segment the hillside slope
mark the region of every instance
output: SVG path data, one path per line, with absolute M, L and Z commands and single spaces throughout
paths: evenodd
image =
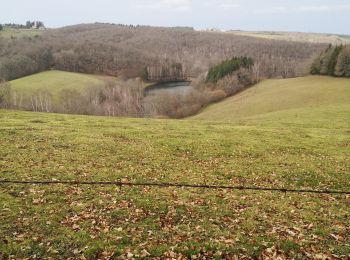
M 227 32 L 237 35 L 249 36 L 254 37 L 268 39 L 280 40 L 300 42 L 322 43 L 341 44 L 346 44 L 350 42 L 349 36 L 345 35 L 340 35 L 320 33 L 314 33 L 292 32 L 284 32 L 252 31 L 231 31 Z
M 4 27 L 4 29 L 0 31 L 0 37 L 8 38 L 12 38 L 31 37 L 35 37 L 41 35 L 44 31 L 45 30 L 31 29 L 17 29 L 8 27 Z
M 117 80 L 113 77 L 110 77 L 76 73 L 61 71 L 48 71 L 21 78 L 10 82 L 9 93 L 5 102 L 5 108 L 12 108 L 26 110 L 48 112 L 71 113 L 86 114 L 88 109 L 84 102 L 88 99 L 87 94 L 102 86 L 106 86 L 106 80 Z
M 112 181 L 221 185 L 349 191 L 350 167 L 349 149 L 350 109 L 349 80 L 324 77 L 307 77 L 287 80 L 268 80 L 232 98 L 210 107 L 195 118 L 219 119 L 225 121 L 139 119 L 80 116 L 0 110 L 0 179 L 15 180 Z M 181 258 L 227 256 L 253 257 L 274 253 L 276 246 L 282 259 L 320 256 L 331 259 L 330 255 L 343 256 L 350 253 L 349 196 L 325 194 L 259 192 L 244 190 L 229 191 L 220 189 L 216 190 L 137 187 L 58 185 L 54 186 L 0 185 L 0 242 L 0 255 L 22 258 L 30 256 L 42 258 L 103 258 L 107 255 L 126 258 L 131 254 L 136 257 Z M 280 127 L 279 123 L 288 124 L 288 127 Z
M 73 185 L 41 186 L 0 185 L 0 242 L 0 251 L 4 256 L 13 255 L 18 258 L 37 257 L 98 259 L 108 255 L 127 257 L 131 255 L 167 258 L 189 258 L 193 255 L 213 257 L 222 254 L 255 257 L 260 255 L 267 249 L 277 245 L 284 259 L 295 258 L 303 259 L 306 254 L 313 256 L 322 253 L 341 255 L 348 254 L 350 249 L 349 200 L 348 196 L 289 193 L 284 194 L 268 192 L 136 187 L 98 186 L 94 187 Z M 329 124 L 319 128 L 312 128 L 313 120 L 307 121 L 301 126 L 282 127 L 246 125 L 224 122 L 114 118 L 35 113 L 0 110 L 0 169 L 1 179 L 18 180 L 76 180 L 87 181 L 172 182 L 177 183 L 273 187 L 303 189 L 332 189 L 348 191 L 350 175 L 349 146 L 349 122 L 344 116 L 345 127 L 341 124 Z
M 241 120 L 252 120 L 257 121 L 274 120 L 285 121 L 306 120 L 311 117 L 315 120 L 319 119 L 329 120 L 334 118 L 329 114 L 348 113 L 350 117 L 350 80 L 348 79 L 317 76 L 311 76 L 298 78 L 277 80 L 266 80 L 247 90 L 222 102 L 210 106 L 194 118 L 198 119 L 230 121 Z
M 60 70 L 117 76 L 124 78 L 142 77 L 151 81 L 172 79 L 195 78 L 206 72 L 212 66 L 226 59 L 243 55 L 253 58 L 259 68 L 260 75 L 267 77 L 291 77 L 302 74 L 312 58 L 328 47 L 324 44 L 281 41 L 223 33 L 202 32 L 181 28 L 169 28 L 104 24 L 97 24 L 83 24 L 56 29 L 47 30 L 37 37 L 24 37 L 10 38 L 0 37 L 0 78 L 8 81 L 38 72 L 54 68 Z
M 55 94 L 64 89 L 67 89 L 80 91 L 86 87 L 95 85 L 100 84 L 103 82 L 104 77 L 97 76 L 93 75 L 76 73 L 61 71 L 56 71 L 52 70 L 35 74 L 30 76 L 24 77 L 10 82 L 13 90 L 17 91 L 22 93 L 29 94 L 38 90 L 47 90 L 54 95 Z

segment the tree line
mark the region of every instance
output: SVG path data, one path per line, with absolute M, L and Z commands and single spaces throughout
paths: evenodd
M 45 28 L 44 22 L 40 21 L 27 21 L 25 27 L 26 28 L 28 29 L 33 28 L 37 29 L 44 28 Z
M 14 79 L 52 68 L 68 71 L 116 76 L 123 79 L 141 77 L 149 81 L 181 80 L 187 78 L 196 78 L 207 72 L 210 67 L 235 56 L 248 56 L 254 59 L 255 72 L 262 78 L 291 77 L 306 74 L 312 58 L 326 47 L 322 44 L 304 43 L 270 40 L 224 33 L 200 32 L 184 28 L 164 28 L 144 26 L 127 26 L 108 24 L 87 24 L 48 30 L 39 36 L 10 39 L 0 38 L 0 78 L 7 80 Z
M 34 28 L 36 29 L 45 28 L 44 22 L 40 21 L 28 21 L 24 24 L 9 23 L 1 24 L 0 25 L 0 30 L 1 30 L 5 27 L 7 27 L 15 29 L 29 29 Z
M 335 46 L 329 45 L 327 49 L 324 51 L 316 58 L 311 67 L 311 74 L 327 75 L 332 76 L 346 77 L 350 77 L 350 45 L 341 45 Z
M 247 57 L 233 57 L 232 59 L 228 60 L 226 60 L 215 66 L 211 68 L 210 69 L 207 76 L 206 81 L 209 82 L 215 83 L 219 80 L 229 75 L 230 75 L 241 68 L 241 67 L 245 68 L 249 68 L 253 65 L 253 61 L 251 58 Z

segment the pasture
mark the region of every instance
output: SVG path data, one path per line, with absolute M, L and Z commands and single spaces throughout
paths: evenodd
M 0 184 L 0 251 L 3 256 L 29 257 L 65 257 L 106 258 L 110 256 L 141 257 L 184 257 L 192 255 L 213 257 L 236 256 L 255 257 L 264 254 L 299 258 L 335 255 L 348 255 L 350 251 L 349 221 L 350 197 L 345 195 L 335 195 L 170 188 L 59 185 L 53 186 L 29 185 L 25 186 Z M 173 120 L 113 118 L 10 111 L 0 110 L 0 167 L 1 179 L 16 180 L 65 180 L 146 182 L 169 182 L 197 184 L 262 186 L 271 187 L 349 190 L 350 170 L 349 148 L 350 140 L 349 107 L 340 102 L 338 110 L 328 104 L 317 107 L 324 112 L 310 116 L 308 109 L 298 114 L 303 118 L 309 118 L 301 123 L 297 120 L 279 121 L 282 117 L 255 117 L 253 121 L 244 117 L 255 113 L 242 112 L 239 121 Z M 329 124 L 317 123 L 327 115 Z M 345 109 L 340 113 L 340 106 Z
M 9 38 L 13 38 L 30 37 L 35 37 L 40 35 L 46 30 L 30 29 L 19 29 L 7 27 L 5 26 L 3 30 L 0 31 L 0 37 Z
M 26 94 L 30 94 L 38 90 L 46 90 L 55 96 L 61 91 L 66 89 L 80 91 L 84 90 L 84 88 L 91 86 L 95 86 L 103 83 L 103 79 L 111 78 L 113 77 L 97 76 L 93 75 L 70 72 L 52 70 L 39 73 L 18 79 L 11 81 L 11 88 L 16 91 L 20 93 Z
M 221 121 L 244 122 L 254 122 L 259 124 L 276 125 L 297 123 L 302 127 L 310 126 L 329 127 L 330 122 L 334 120 L 341 120 L 337 123 L 347 127 L 350 114 L 350 80 L 345 78 L 336 78 L 321 76 L 309 76 L 297 78 L 275 80 L 277 79 L 266 80 L 236 95 L 216 104 L 207 107 L 199 114 L 193 117 L 194 119 Z
M 249 36 L 259 38 L 274 40 L 281 40 L 299 42 L 322 43 L 329 43 L 337 45 L 342 44 L 348 44 L 350 39 L 348 35 L 341 35 L 321 33 L 314 33 L 292 32 L 273 32 L 255 31 L 257 32 L 251 31 L 231 31 L 227 32 L 237 35 L 245 36 Z

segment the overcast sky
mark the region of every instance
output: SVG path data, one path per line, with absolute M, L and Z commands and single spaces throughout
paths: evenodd
M 32 0 L 28 1 L 22 0 L 2 1 L 0 12 L 0 23 L 14 22 L 19 23 L 24 23 L 28 20 L 42 20 L 49 27 L 58 27 L 80 23 L 102 22 L 166 26 L 190 26 L 198 29 L 213 28 L 251 30 L 292 31 L 315 32 L 323 32 L 343 34 L 350 34 L 350 0 L 58 0 Z

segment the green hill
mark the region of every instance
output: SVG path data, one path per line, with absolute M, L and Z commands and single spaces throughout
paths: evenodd
M 97 76 L 93 75 L 76 73 L 61 71 L 56 71 L 52 70 L 52 71 L 41 72 L 36 74 L 11 81 L 11 88 L 16 91 L 26 94 L 30 94 L 38 90 L 47 90 L 54 95 L 58 93 L 63 89 L 67 89 L 80 91 L 87 87 L 97 85 L 102 83 L 104 78 L 108 77 Z
M 52 70 L 17 79 L 10 82 L 10 101 L 12 106 L 20 109 L 29 110 L 49 112 L 74 113 L 81 113 L 85 114 L 87 109 L 84 104 L 87 93 L 94 88 L 105 85 L 107 80 L 117 80 L 113 77 L 93 75 Z
M 350 79 L 326 77 L 324 76 L 310 76 L 298 78 L 275 80 L 266 80 L 251 88 L 221 102 L 208 107 L 198 115 L 193 118 L 197 119 L 208 120 L 258 122 L 268 124 L 275 122 L 278 123 L 284 122 L 288 123 L 295 122 L 299 122 L 307 125 L 313 123 L 327 124 L 327 121 L 336 119 L 343 120 L 346 116 L 350 116 Z

